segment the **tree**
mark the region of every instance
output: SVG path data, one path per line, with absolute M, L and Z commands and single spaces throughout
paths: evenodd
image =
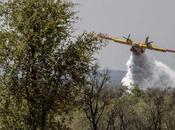
M 119 117 L 119 112 L 120 113 L 123 113 L 119 111 L 125 111 L 123 106 L 125 106 L 121 103 L 125 102 L 126 103 L 125 99 L 124 101 L 123 98 L 124 100 L 124 95 L 126 91 L 126 90 L 127 89 L 122 86 L 112 86 L 110 89 L 110 86 L 108 92 L 109 90 L 111 97 L 110 95 L 110 99 L 108 107 L 106 113 L 106 130 L 114 130 L 119 129 L 119 122 L 121 122 L 121 121 Z M 122 114 L 120 114 L 121 115 L 120 117 L 122 116 L 124 117 L 124 115 Z M 128 105 L 127 107 L 129 107 Z
M 22 117 L 26 120 L 25 124 L 31 129 L 34 130 L 39 129 L 43 130 L 48 129 L 48 117 L 53 119 L 56 118 L 48 115 L 51 113 L 58 113 L 60 116 L 64 113 L 68 113 L 76 103 L 76 96 L 78 95 L 80 88 L 85 82 L 86 76 L 94 65 L 94 61 L 93 54 L 102 46 L 97 43 L 97 39 L 94 33 L 85 33 L 75 38 L 73 35 L 74 30 L 73 25 L 76 21 L 76 16 L 73 10 L 74 4 L 65 0 L 8 0 L 1 3 L 1 18 L 0 41 L 0 66 L 3 71 L 1 78 L 2 83 L 16 99 L 21 101 L 17 103 L 26 103 L 27 108 L 26 117 Z
M 89 84 L 86 86 L 84 96 L 83 104 L 83 109 L 90 124 L 92 130 L 98 130 L 99 128 L 99 122 L 107 106 L 108 102 L 108 97 L 106 92 L 104 91 L 107 84 L 109 80 L 108 71 L 107 71 L 103 73 L 98 72 L 98 67 L 94 67 L 94 68 L 88 78 L 89 80 Z
M 167 88 L 163 90 L 161 90 L 157 88 L 155 89 L 148 89 L 146 95 L 147 93 L 145 100 L 144 98 L 145 102 L 145 106 L 144 107 L 147 119 L 148 125 L 147 124 L 147 129 L 152 130 L 157 130 L 166 129 L 165 127 L 164 129 L 164 124 L 163 120 L 166 112 L 169 111 L 169 110 L 166 103 L 166 99 L 168 91 L 168 89 Z

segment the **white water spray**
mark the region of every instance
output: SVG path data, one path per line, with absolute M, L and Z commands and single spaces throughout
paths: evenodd
M 150 88 L 160 88 L 175 87 L 175 71 L 171 70 L 168 66 L 160 62 L 150 58 L 144 53 L 140 55 L 136 55 L 132 53 L 127 63 L 127 73 L 123 79 L 122 78 L 122 82 L 123 86 L 127 86 L 130 90 L 134 85 L 137 85 L 143 89 Z

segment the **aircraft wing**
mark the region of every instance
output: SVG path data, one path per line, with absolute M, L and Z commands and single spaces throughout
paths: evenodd
M 138 43 L 139 47 L 152 50 L 162 52 L 170 52 L 175 53 L 175 50 L 168 49 L 159 47 L 158 46 L 153 44 L 153 45 L 148 46 L 144 43 L 139 43 L 139 45 Z
M 155 51 L 166 52 L 166 49 L 165 48 L 161 48 L 155 45 L 152 45 L 148 46 L 144 43 L 138 43 L 138 45 L 141 49 L 142 48 L 153 50 Z
M 168 49 L 159 47 L 153 44 L 152 46 L 152 44 L 149 46 L 143 42 L 134 42 L 130 39 L 118 38 L 114 38 L 101 34 L 98 36 L 100 39 L 104 39 L 113 41 L 117 43 L 123 44 L 131 46 L 136 45 L 141 48 L 148 49 L 161 52 L 170 52 L 175 53 L 175 50 Z
M 104 39 L 113 41 L 117 43 L 128 45 L 132 46 L 132 44 L 133 44 L 131 40 L 126 41 L 128 40 L 127 39 L 121 38 L 114 38 L 104 35 L 101 35 L 97 36 L 101 39 Z

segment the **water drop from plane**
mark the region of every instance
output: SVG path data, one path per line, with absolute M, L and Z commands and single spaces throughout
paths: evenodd
M 123 86 L 127 86 L 130 90 L 133 86 L 137 85 L 143 89 L 150 88 L 160 88 L 175 87 L 175 71 L 174 71 L 166 65 L 161 62 L 158 61 L 153 59 L 146 55 L 146 53 L 143 53 L 139 55 L 135 55 L 133 52 L 127 62 L 127 73 L 123 79 L 122 78 L 122 82 Z

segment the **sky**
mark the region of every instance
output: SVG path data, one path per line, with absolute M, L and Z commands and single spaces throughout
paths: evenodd
M 71 0 L 75 3 L 80 4 L 75 7 L 79 11 L 78 15 L 81 19 L 76 26 L 77 30 L 82 31 L 86 30 L 87 31 L 94 31 L 98 33 L 103 33 L 107 34 L 111 36 L 118 37 L 127 36 L 130 32 L 132 39 L 139 41 L 144 41 L 145 37 L 149 35 L 151 40 L 158 44 L 159 46 L 168 48 L 175 49 L 175 7 L 174 9 L 175 1 L 173 0 Z M 129 47 L 111 42 L 109 42 L 106 47 L 101 50 L 96 56 L 101 67 L 106 69 L 119 70 L 126 70 L 126 63 L 129 58 L 131 52 Z M 163 53 L 151 51 L 145 51 L 149 56 L 166 64 L 175 70 L 175 54 L 169 53 Z

